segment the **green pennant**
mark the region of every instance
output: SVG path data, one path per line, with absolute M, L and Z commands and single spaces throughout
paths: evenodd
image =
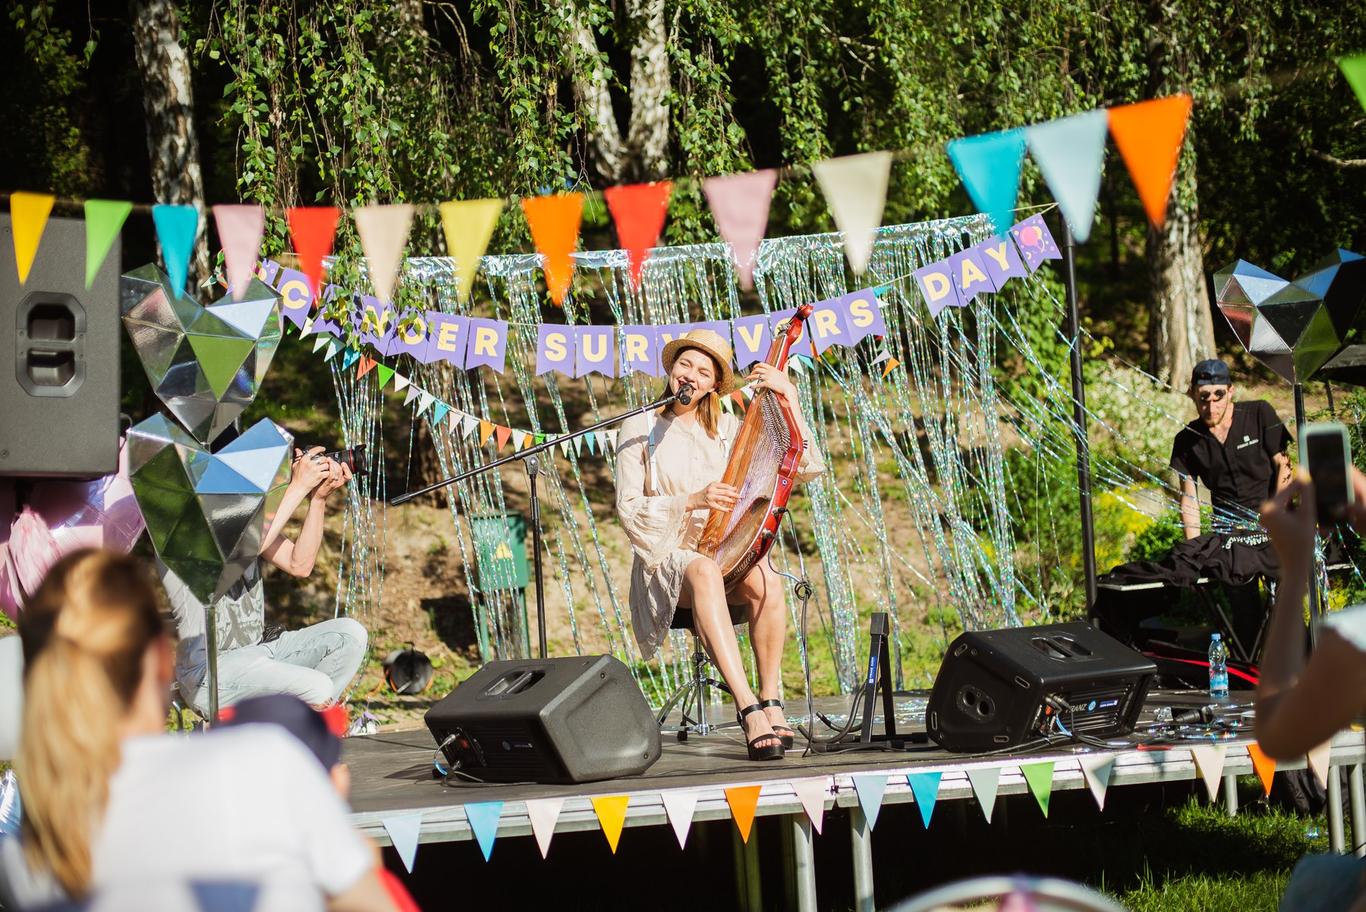
M 1047 761 L 1030 764 L 1024 764 L 1020 766 L 1021 772 L 1027 783 L 1029 789 L 1038 803 L 1045 817 L 1048 816 L 1053 779 L 1054 761 Z
M 1366 54 L 1361 54 L 1350 57 L 1340 58 L 1337 62 L 1362 107 L 1366 110 Z
M 376 371 L 380 389 L 386 388 L 394 375 L 395 372 L 393 368 L 381 364 L 376 367 Z
M 125 201 L 90 199 L 84 203 L 86 231 L 86 289 L 90 288 L 114 241 L 119 235 L 123 224 L 132 209 L 132 203 Z

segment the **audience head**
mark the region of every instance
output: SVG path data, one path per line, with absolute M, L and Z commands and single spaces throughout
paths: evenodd
M 345 730 L 345 710 L 338 705 L 320 712 L 295 696 L 283 694 L 273 694 L 249 698 L 222 710 L 219 717 L 220 725 L 226 727 L 250 724 L 276 724 L 289 732 L 309 750 L 327 771 L 339 795 L 344 799 L 348 797 L 350 783 L 349 770 L 341 761 L 341 735 Z
M 50 872 L 72 897 L 83 896 L 91 883 L 91 835 L 107 803 L 109 779 L 120 763 L 120 740 L 129 735 L 154 732 L 163 724 L 174 656 L 144 565 L 132 558 L 108 552 L 81 549 L 56 563 L 20 613 L 18 626 L 23 648 L 25 699 L 22 730 L 15 763 L 25 809 L 24 826 L 25 849 L 34 868 Z

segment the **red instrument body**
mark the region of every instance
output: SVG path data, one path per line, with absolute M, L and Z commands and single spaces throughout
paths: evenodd
M 713 558 L 721 569 L 727 590 L 737 583 L 768 554 L 790 497 L 806 443 L 801 434 L 796 416 L 783 398 L 764 388 L 753 397 L 739 430 L 722 481 L 740 490 L 740 497 L 732 510 L 711 510 L 699 546 L 699 552 Z M 786 365 L 792 345 L 797 341 L 813 308 L 809 303 L 800 307 L 782 332 L 776 336 L 765 362 L 781 369 Z

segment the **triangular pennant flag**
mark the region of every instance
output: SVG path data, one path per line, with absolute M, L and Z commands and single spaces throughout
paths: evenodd
M 1337 62 L 1349 85 L 1352 89 L 1362 107 L 1366 110 L 1366 53 L 1349 57 L 1340 58 Z
M 132 203 L 127 201 L 92 199 L 84 203 L 86 235 L 86 289 L 92 288 L 94 279 L 132 209 Z
M 844 246 L 850 266 L 855 276 L 862 276 L 869 262 L 877 230 L 881 224 L 892 158 L 890 152 L 870 152 L 815 162 L 812 168 L 837 226 L 844 234 Z
M 639 289 L 644 262 L 649 250 L 657 244 L 665 219 L 672 186 L 670 180 L 650 183 L 610 187 L 602 192 L 613 219 L 622 248 L 627 251 L 632 288 Z
M 1307 764 L 1322 786 L 1326 788 L 1330 771 L 1330 761 L 1332 744 L 1331 739 L 1307 753 Z
M 241 299 L 255 273 L 265 226 L 265 214 L 263 206 L 250 204 L 214 205 L 212 211 L 224 258 L 227 283 L 234 300 Z
M 1207 788 L 1209 799 L 1212 803 L 1216 797 L 1225 761 L 1226 745 L 1207 744 L 1191 746 L 1191 751 L 1193 760 Z
M 409 387 L 411 381 L 409 377 L 395 372 L 394 383 L 394 388 L 395 392 L 399 392 Z
M 1048 815 L 1053 781 L 1054 761 L 1043 761 L 1034 763 L 1021 765 L 1020 770 L 1027 783 L 1028 788 L 1035 798 L 1046 819 Z
M 410 386 L 404 400 L 404 407 L 409 405 L 422 394 L 421 388 L 414 386 Z
M 907 781 L 920 811 L 923 824 L 928 829 L 937 799 L 938 792 L 943 772 L 907 773 Z
M 434 405 L 429 420 L 432 425 L 439 427 L 445 420 L 447 415 L 450 410 L 450 406 L 438 400 Z
M 790 784 L 801 803 L 812 825 L 818 834 L 822 832 L 825 799 L 829 793 L 829 778 L 817 778 L 794 780 Z
M 155 229 L 162 249 L 163 260 L 171 286 L 178 295 L 185 292 L 189 264 L 198 230 L 199 213 L 195 206 L 187 204 L 159 204 L 153 206 L 152 212 Z
M 743 841 L 747 843 L 751 830 L 754 816 L 762 786 L 758 785 L 730 787 L 724 790 L 725 796 L 735 823 Z
M 360 352 L 354 349 L 347 348 L 342 359 L 342 368 L 345 370 L 353 366 L 361 357 Z
M 730 245 L 742 289 L 749 290 L 754 287 L 753 275 L 758 248 L 765 235 L 771 201 L 778 176 L 775 169 L 764 169 L 757 171 L 706 178 L 703 182 L 703 190 L 722 239 Z
M 493 423 L 481 419 L 479 422 L 479 444 L 481 447 L 485 445 L 494 432 L 495 427 Z
M 55 202 L 54 195 L 19 191 L 10 195 L 10 212 L 17 269 L 20 285 L 25 284 L 35 258 L 45 226 Z
M 1004 235 L 1012 224 L 1012 213 L 1018 197 L 1021 167 L 1025 150 L 1025 138 L 1022 130 L 1014 129 L 952 140 L 947 143 L 947 152 L 975 206 L 990 217 L 995 234 Z
M 1164 225 L 1168 202 L 1182 144 L 1191 112 L 1192 100 L 1189 95 L 1179 94 L 1170 97 L 1110 108 L 1108 112 L 1109 127 L 1130 174 L 1151 223 L 1160 230 Z
M 556 823 L 564 802 L 562 797 L 531 799 L 526 801 L 526 810 L 534 836 L 543 858 L 547 857 Z
M 583 198 L 581 193 L 567 193 L 524 198 L 522 204 L 535 247 L 544 258 L 543 269 L 550 295 L 556 305 L 561 306 L 572 282 L 573 268 L 572 253 L 577 245 L 582 215 Z
M 459 432 L 462 427 L 461 415 L 458 410 L 452 408 L 448 417 L 448 423 L 449 427 L 452 432 Z
M 629 795 L 617 795 L 615 796 L 596 796 L 591 799 L 594 811 L 613 854 L 615 854 L 623 827 L 629 802 Z
M 1104 800 L 1116 762 L 1114 756 L 1084 756 L 1080 758 L 1080 765 L 1085 780 L 1100 810 L 1104 810 Z
M 884 366 L 881 377 L 884 378 L 901 364 L 901 362 L 895 358 L 889 358 Z
M 462 437 L 468 437 L 477 432 L 482 430 L 483 422 L 475 416 L 467 414 L 462 414 L 461 418 L 462 426 Z M 481 439 L 481 446 L 483 441 Z
M 888 778 L 886 774 L 852 775 L 853 783 L 861 809 L 867 822 L 869 831 L 874 829 L 887 784 Z
M 418 845 L 423 811 L 390 815 L 381 819 L 382 825 L 389 837 L 406 870 L 411 874 Z
M 435 401 L 435 396 L 429 392 L 423 391 L 420 393 L 417 411 L 417 415 L 422 415 L 430 408 Z
M 323 335 L 318 335 L 315 339 L 313 352 L 316 353 L 328 345 L 331 340 L 330 337 Z
M 358 380 L 377 367 L 378 363 L 375 359 L 368 356 L 363 356 L 358 363 L 356 376 Z
M 983 812 L 985 819 L 990 823 L 999 785 L 1000 767 L 976 767 L 967 769 L 969 782 Z
M 336 339 L 328 339 L 328 351 L 324 358 L 325 362 L 330 361 L 338 355 L 344 349 Z
M 497 445 L 497 449 L 500 450 L 507 444 L 512 432 L 510 428 L 499 425 L 495 430 L 495 437 Z
M 1257 774 L 1262 783 L 1266 797 L 1270 797 L 1276 766 L 1276 761 L 1262 750 L 1259 744 L 1255 743 L 1248 744 L 1248 753 Z
M 698 797 L 697 791 L 688 789 L 672 789 L 659 793 L 670 824 L 674 831 L 680 847 L 685 847 Z
M 467 803 L 463 805 L 467 820 L 474 834 L 486 862 L 490 859 L 496 837 L 501 812 L 504 802 L 500 801 L 489 801 L 486 802 Z
M 394 288 L 401 271 L 414 210 L 412 204 L 363 205 L 352 210 L 363 253 L 366 259 L 369 278 L 379 301 L 387 303 L 392 301 Z
M 1089 237 L 1102 177 L 1108 118 L 1105 110 L 1096 110 L 1027 127 L 1025 131 L 1029 149 L 1060 208 L 1075 240 L 1083 244 Z
M 288 209 L 286 213 L 292 244 L 299 257 L 301 270 L 309 283 L 310 296 L 316 296 L 321 289 L 322 261 L 331 253 L 340 213 L 336 207 L 325 206 L 321 207 L 296 207 Z
M 468 300 L 479 265 L 479 261 L 486 251 L 504 204 L 503 199 L 480 199 L 476 200 L 443 202 L 438 206 L 447 246 L 447 254 L 455 260 L 458 301 L 463 305 Z
M 377 368 L 376 372 L 380 390 L 386 387 L 395 375 L 394 369 L 380 363 Z
M 563 439 L 558 442 L 558 445 L 562 453 L 565 457 L 569 457 L 573 451 L 573 441 L 568 439 Z

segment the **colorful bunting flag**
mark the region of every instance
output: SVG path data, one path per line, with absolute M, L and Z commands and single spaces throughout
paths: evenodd
M 887 375 L 901 364 L 901 362 L 894 358 L 889 358 L 881 374 L 881 378 L 885 379 Z
M 942 776 L 942 771 L 931 771 L 933 772 L 907 773 L 907 781 L 921 814 L 923 825 L 928 829 L 935 806 Z
M 358 361 L 356 377 L 358 379 L 363 377 L 372 370 L 378 366 L 378 362 L 374 359 L 368 356 L 364 356 Z
M 178 295 L 185 293 L 189 264 L 198 230 L 199 215 L 196 206 L 185 204 L 159 204 L 153 206 L 152 212 L 154 225 L 162 250 L 164 265 L 172 287 Z
M 741 836 L 743 842 L 748 842 L 756 809 L 762 786 L 757 785 L 726 788 L 724 792 L 733 819 Z
M 1025 150 L 1025 138 L 1022 130 L 1014 129 L 953 140 L 947 143 L 947 152 L 977 210 L 988 214 L 997 234 L 1004 234 L 1011 225 L 1011 212 L 1015 207 L 1018 196 L 1021 167 Z
M 1000 767 L 972 767 L 967 770 L 967 775 L 973 792 L 988 823 L 990 823 L 999 785 Z
M 543 269 L 551 298 L 557 306 L 563 306 L 563 301 L 571 286 L 574 268 L 572 255 L 577 245 L 582 215 L 583 197 L 579 192 L 524 198 L 522 204 L 535 247 L 544 259 Z
M 1366 107 L 1366 53 L 1353 56 L 1341 58 L 1337 61 L 1340 69 L 1364 110 Z
M 1037 270 L 1045 260 L 1062 258 L 1061 252 L 1052 236 L 1042 215 L 1036 214 L 1013 226 L 1009 231 L 1022 257 L 1031 273 Z
M 1151 223 L 1160 231 L 1164 226 L 1170 193 L 1191 111 L 1192 99 L 1186 93 L 1168 97 L 1108 109 L 1109 127 L 1130 174 Z
M 602 192 L 617 229 L 619 241 L 628 254 L 630 281 L 634 289 L 639 289 L 644 263 L 649 251 L 658 241 L 665 219 L 672 186 L 670 181 L 610 187 Z
M 1191 752 L 1193 761 L 1207 788 L 1208 795 L 1211 802 L 1215 801 L 1223 771 L 1226 753 L 1226 745 L 1219 744 L 1192 745 Z
M 422 393 L 422 389 L 416 386 L 410 386 L 404 400 L 404 406 L 407 406 L 413 403 Z
M 353 209 L 353 216 L 366 262 L 368 275 L 377 297 L 384 303 L 392 302 L 394 289 L 400 275 L 414 211 L 412 204 L 363 205 Z
M 132 202 L 100 199 L 86 200 L 84 206 L 86 233 L 86 288 L 90 289 L 97 274 L 132 209 Z
M 1331 738 L 1307 754 L 1307 764 L 1322 786 L 1326 789 L 1331 767 L 1330 763 L 1332 743 Z
M 861 809 L 867 822 L 869 831 L 874 829 L 888 781 L 887 774 L 852 775 L 853 783 Z
M 498 450 L 502 450 L 506 445 L 510 437 L 512 432 L 510 428 L 499 425 L 495 429 L 495 438 Z
M 825 800 L 829 793 L 830 783 L 827 777 L 795 780 L 790 783 L 816 832 L 821 834 L 823 823 L 823 818 L 825 807 Z
M 394 392 L 400 392 L 409 387 L 410 382 L 411 382 L 409 377 L 401 374 L 395 373 L 394 386 Z
M 45 226 L 55 202 L 55 195 L 19 191 L 10 195 L 10 212 L 17 269 L 20 285 L 26 282 L 37 252 Z
M 861 276 L 866 269 L 871 256 L 877 230 L 881 226 L 892 159 L 891 152 L 869 152 L 815 162 L 812 168 L 838 228 L 843 232 L 846 255 L 855 277 Z
M 614 796 L 594 796 L 591 800 L 594 811 L 613 854 L 615 854 L 623 827 L 629 802 L 629 795 L 616 795 Z
M 212 211 L 225 263 L 226 276 L 229 289 L 235 300 L 240 300 L 245 293 L 256 268 L 265 226 L 265 212 L 263 206 L 250 204 L 214 205 Z
M 722 239 L 730 245 L 737 271 L 741 288 L 747 291 L 754 287 L 753 274 L 758 248 L 765 235 L 771 200 L 778 177 L 775 169 L 764 169 L 758 171 L 706 178 L 703 182 L 703 191 Z
M 1096 802 L 1099 809 L 1103 811 L 1106 793 L 1117 761 L 1113 756 L 1098 755 L 1080 757 L 1080 764 L 1083 775 L 1088 787 Z
M 496 837 L 503 801 L 467 803 L 463 805 L 466 817 L 486 862 L 490 859 Z
M 667 817 L 679 843 L 680 848 L 685 848 L 698 797 L 697 791 L 689 789 L 671 789 L 660 793 Z
M 473 200 L 444 202 L 438 206 L 445 236 L 448 255 L 455 260 L 458 301 L 462 306 L 468 301 L 480 260 L 485 253 L 502 211 L 504 203 L 502 199 L 479 199 Z
M 293 246 L 299 257 L 300 265 L 308 283 L 311 296 L 317 296 L 321 289 L 323 259 L 331 253 L 341 212 L 336 207 L 324 206 L 320 207 L 295 207 L 287 210 L 286 217 Z
M 543 859 L 547 857 L 557 820 L 564 803 L 564 798 L 560 797 L 538 799 L 527 799 L 526 810 L 534 836 Z
M 1084 244 L 1089 237 L 1102 177 L 1108 118 L 1105 110 L 1096 110 L 1027 127 L 1025 131 L 1028 146 L 1076 241 Z
M 377 367 L 377 377 L 380 390 L 384 389 L 395 375 L 394 369 L 382 364 Z
M 1054 761 L 1043 761 L 1034 763 L 1021 765 L 1020 770 L 1031 793 L 1035 798 L 1045 818 L 1048 817 L 1049 805 L 1053 783 Z
M 1266 797 L 1270 797 L 1276 766 L 1276 761 L 1262 750 L 1259 744 L 1255 743 L 1248 744 L 1248 753 L 1257 774 L 1263 786 Z
M 423 811 L 389 815 L 381 819 L 382 825 L 389 837 L 406 870 L 411 874 L 418 844 Z
M 433 406 L 429 421 L 434 426 L 439 427 L 444 421 L 450 410 L 450 406 L 438 400 Z
M 485 446 L 495 430 L 495 425 L 491 422 L 481 419 L 479 422 L 479 444 L 481 447 Z

